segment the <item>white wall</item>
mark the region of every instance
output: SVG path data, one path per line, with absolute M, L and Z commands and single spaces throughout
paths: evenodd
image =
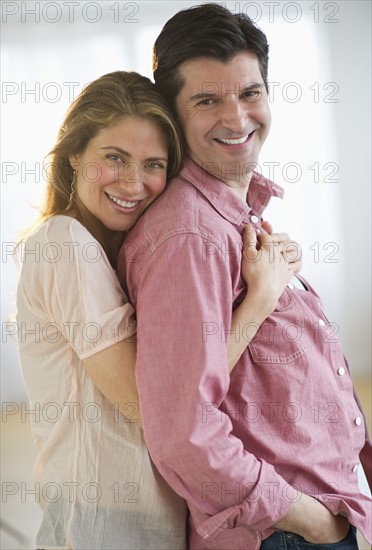
M 225 2 L 231 10 L 247 12 L 267 34 L 271 45 L 270 64 L 271 100 L 273 123 L 271 134 L 262 152 L 260 163 L 266 176 L 274 169 L 275 180 L 286 188 L 285 201 L 273 201 L 266 215 L 277 229 L 286 231 L 300 242 L 304 255 L 304 275 L 308 277 L 324 299 L 330 320 L 340 326 L 340 334 L 354 373 L 370 375 L 370 217 L 370 150 L 371 36 L 370 25 L 371 5 L 368 1 L 345 1 L 337 2 Z M 106 2 L 2 2 L 2 180 L 1 195 L 2 263 L 2 401 L 23 400 L 25 394 L 18 364 L 15 343 L 6 333 L 6 323 L 14 308 L 14 292 L 17 274 L 13 259 L 5 253 L 20 229 L 30 222 L 42 197 L 43 183 L 38 174 L 25 173 L 41 161 L 53 144 L 59 125 L 70 102 L 86 83 L 107 72 L 120 69 L 134 69 L 151 77 L 151 44 L 167 19 L 176 12 L 198 2 Z

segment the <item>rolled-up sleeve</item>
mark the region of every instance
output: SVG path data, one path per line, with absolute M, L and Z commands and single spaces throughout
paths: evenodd
M 292 489 L 269 463 L 257 458 L 243 447 L 242 441 L 233 435 L 231 419 L 220 408 L 229 389 L 227 349 L 225 333 L 230 328 L 233 297 L 229 260 L 224 261 L 219 254 L 205 254 L 210 243 L 199 233 L 175 234 L 162 241 L 143 261 L 133 258 L 127 267 L 128 283 L 137 312 L 138 332 L 137 375 L 146 440 L 154 462 L 168 483 L 198 511 L 197 532 L 204 538 L 214 535 L 220 528 L 244 526 L 253 530 L 263 530 L 271 526 L 286 514 L 290 505 Z

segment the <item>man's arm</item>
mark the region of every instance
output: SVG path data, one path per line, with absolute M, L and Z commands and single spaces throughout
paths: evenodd
M 184 234 L 171 237 L 160 245 L 143 264 L 132 260 L 128 267 L 128 285 L 130 290 L 137 288 L 136 306 L 138 326 L 137 378 L 146 440 L 152 457 L 160 472 L 176 491 L 205 514 L 214 515 L 228 507 L 235 506 L 236 522 L 261 530 L 271 526 L 288 512 L 290 503 L 281 496 L 288 485 L 273 467 L 245 450 L 241 441 L 233 435 L 231 419 L 219 409 L 229 388 L 229 378 L 227 370 L 227 348 L 225 332 L 230 330 L 231 310 L 233 299 L 229 260 L 223 262 L 218 254 L 203 258 L 205 242 L 200 235 Z
M 214 255 L 204 262 L 202 252 L 204 244 L 200 236 L 187 234 L 175 237 L 177 244 L 173 245 L 172 238 L 162 244 L 143 265 L 130 262 L 128 282 L 130 287 L 137 288 L 138 346 L 137 374 L 146 440 L 155 463 L 169 484 L 193 506 L 208 515 L 213 515 L 232 506 L 231 518 L 236 526 L 243 524 L 253 529 L 263 530 L 269 527 L 291 530 L 314 542 L 334 542 L 343 538 L 348 525 L 344 518 L 336 518 L 321 504 L 293 490 L 294 502 L 290 504 L 288 496 L 292 490 L 271 465 L 244 450 L 242 442 L 232 435 L 231 419 L 219 408 L 228 390 L 229 380 L 226 369 L 227 347 L 222 330 L 229 330 L 232 298 L 230 270 L 221 268 L 219 256 Z M 162 330 L 157 329 L 161 322 Z
M 243 234 L 243 259 L 242 270 L 244 278 L 249 285 L 250 290 L 241 304 L 233 313 L 232 320 L 232 326 L 236 328 L 235 334 L 229 337 L 228 344 L 229 372 L 233 369 L 247 345 L 256 332 L 259 326 L 274 308 L 278 299 L 289 279 L 293 266 L 288 272 L 287 263 L 279 256 L 273 258 L 268 249 L 266 254 L 261 254 L 257 263 L 256 234 L 249 224 Z M 111 403 L 125 416 L 130 416 L 129 421 L 134 422 L 142 429 L 142 422 L 139 407 L 139 400 L 135 377 L 136 349 L 137 338 L 136 334 L 103 350 L 84 360 L 83 364 L 96 386 Z M 288 242 L 288 236 L 283 234 L 274 234 L 271 238 L 261 237 L 262 241 L 279 240 Z M 266 285 L 261 291 L 257 286 L 262 280 L 267 281 L 273 280 L 275 284 L 270 287 Z M 248 335 L 245 328 L 247 324 L 253 328 Z
M 288 271 L 287 264 L 279 255 L 275 258 L 268 252 L 259 256 L 261 261 L 257 262 L 256 235 L 252 227 L 248 225 L 243 235 L 243 262 L 242 269 L 243 275 L 251 290 L 240 305 L 233 313 L 232 324 L 236 329 L 234 336 L 230 335 L 228 342 L 229 372 L 233 369 L 250 340 L 256 332 L 259 326 L 275 307 L 278 298 L 291 275 Z M 114 404 L 124 416 L 130 415 L 129 421 L 137 423 L 142 429 L 142 421 L 139 408 L 139 400 L 135 377 L 136 350 L 137 336 L 136 334 L 95 354 L 84 360 L 83 364 L 96 386 L 110 402 Z M 262 236 L 262 240 L 278 242 L 278 237 L 289 240 L 287 235 L 276 234 L 269 238 Z M 257 286 L 262 280 L 267 281 L 273 280 L 275 284 L 271 287 L 265 285 L 261 292 Z M 253 330 L 247 335 L 245 328 L 249 324 Z

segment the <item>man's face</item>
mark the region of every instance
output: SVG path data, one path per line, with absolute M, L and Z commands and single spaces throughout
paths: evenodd
M 189 154 L 194 161 L 219 178 L 236 191 L 246 189 L 249 183 L 252 172 L 256 166 L 261 148 L 268 134 L 271 120 L 267 94 L 261 74 L 257 57 L 252 53 L 244 51 L 239 53 L 226 63 L 211 58 L 197 58 L 184 62 L 179 69 L 185 82 L 176 100 L 176 107 L 186 140 Z

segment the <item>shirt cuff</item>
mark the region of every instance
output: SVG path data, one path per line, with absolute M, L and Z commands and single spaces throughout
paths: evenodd
M 270 492 L 270 498 L 266 498 L 267 503 L 264 507 L 262 518 L 253 524 L 252 521 L 252 505 L 256 506 L 257 502 L 250 502 L 246 500 L 239 504 L 231 506 L 212 516 L 196 525 L 196 531 L 204 540 L 211 539 L 217 535 L 220 529 L 231 529 L 242 526 L 253 531 L 265 531 L 269 529 L 273 530 L 273 526 L 287 514 L 291 504 L 297 500 L 298 496 L 297 490 L 285 483 L 276 483 L 275 491 Z

